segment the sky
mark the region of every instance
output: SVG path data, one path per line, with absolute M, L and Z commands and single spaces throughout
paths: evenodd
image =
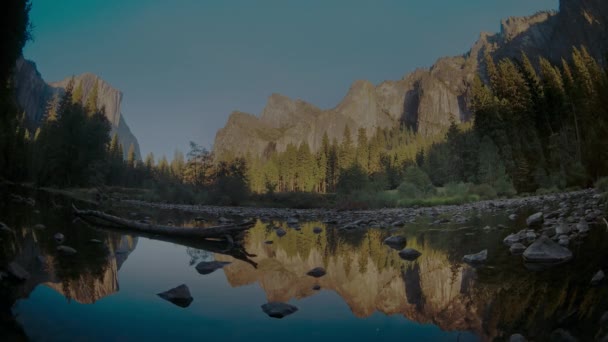
M 35 61 L 42 76 L 48 82 L 87 72 L 95 73 L 124 93 L 122 111 L 129 126 L 138 139 L 143 156 L 149 152 L 171 158 L 176 147 L 186 153 L 191 140 L 211 149 L 217 130 L 224 126 L 231 112 L 237 110 L 259 115 L 270 95 L 276 93 L 304 100 L 324 109 L 335 107 L 355 80 L 366 79 L 376 84 L 386 80 L 396 80 L 419 67 L 429 67 L 440 57 L 464 54 L 478 38 L 480 32 L 498 32 L 501 18 L 534 14 L 538 10 L 558 9 L 558 0 L 276 0 L 32 0 L 33 39 L 24 50 L 25 57 Z

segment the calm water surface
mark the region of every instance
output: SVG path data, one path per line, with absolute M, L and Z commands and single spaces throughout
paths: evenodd
M 14 203 L 4 196 L 0 208 L 0 219 L 14 229 L 16 233 L 0 235 L 2 265 L 15 260 L 32 275 L 25 283 L 3 280 L 0 286 L 2 325 L 0 332 L 11 340 L 24 336 L 36 341 L 220 340 L 229 341 L 267 341 L 272 340 L 309 341 L 364 340 L 451 341 L 505 340 L 511 333 L 520 332 L 539 341 L 547 340 L 551 331 L 561 327 L 584 340 L 592 340 L 607 332 L 598 321 L 608 307 L 606 287 L 589 287 L 590 277 L 599 269 L 608 265 L 605 230 L 596 227 L 590 237 L 581 245 L 571 246 L 576 256 L 572 262 L 544 272 L 532 272 L 525 269 L 519 257 L 512 257 L 501 241 L 509 233 L 522 227 L 520 222 L 508 222 L 503 215 L 478 217 L 463 225 L 431 226 L 424 222 L 407 226 L 397 232 L 407 237 L 409 246 L 423 252 L 415 262 L 401 260 L 396 251 L 382 244 L 383 239 L 392 233 L 381 227 L 362 232 L 342 232 L 317 222 L 302 223 L 299 232 L 280 222 L 258 223 L 245 239 L 245 252 L 233 256 L 220 253 L 224 247 L 203 245 L 192 241 L 170 242 L 100 230 L 74 221 L 65 200 L 38 195 L 36 206 Z M 160 298 L 156 295 L 181 284 L 188 285 L 194 300 L 189 307 L 182 308 Z M 169 211 L 142 212 L 158 222 L 194 225 L 192 214 Z M 271 301 L 287 302 L 298 307 L 297 312 L 282 319 L 269 318 L 260 306 Z M 485 267 L 475 269 L 461 262 L 463 255 L 477 252 L 489 248 L 489 259 Z M 225 268 L 206 275 L 199 274 L 194 267 L 199 261 L 230 261 Z M 66 236 L 65 244 L 79 250 L 75 256 L 58 256 L 53 236 L 58 231 Z M 306 272 L 319 265 L 328 271 L 320 280 L 307 276 Z M 276 236 L 272 227 L 282 226 L 289 233 L 281 239 Z M 494 226 L 507 223 L 508 229 L 482 230 L 487 225 Z M 313 234 L 313 227 L 323 227 L 323 234 Z M 115 208 L 115 212 L 126 215 L 130 210 Z M 37 223 L 45 224 L 46 229 L 34 229 Z M 90 242 L 91 238 L 101 240 L 102 244 Z M 321 285 L 321 291 L 312 290 L 315 285 Z

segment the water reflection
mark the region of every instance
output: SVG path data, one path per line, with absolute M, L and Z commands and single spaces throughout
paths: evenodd
M 299 311 L 285 320 L 292 323 L 284 328 L 303 329 L 301 323 L 325 312 L 337 312 L 349 326 L 339 328 L 353 333 L 369 324 L 394 323 L 404 327 L 411 322 L 433 325 L 446 332 L 472 332 L 481 340 L 504 339 L 516 331 L 536 340 L 544 340 L 555 328 L 564 328 L 584 340 L 597 338 L 608 332 L 598 323 L 607 306 L 607 287 L 591 287 L 588 280 L 598 269 L 608 266 L 608 249 L 605 230 L 595 229 L 583 245 L 572 247 L 576 258 L 570 263 L 546 272 L 534 273 L 525 270 L 519 257 L 512 257 L 500 241 L 512 230 L 518 230 L 517 222 L 504 230 L 485 231 L 478 227 L 506 222 L 500 217 L 478 218 L 464 234 L 462 227 L 445 227 L 429 229 L 427 225 L 408 226 L 397 232 L 407 237 L 407 246 L 423 253 L 416 261 L 403 261 L 396 251 L 381 242 L 390 234 L 386 228 L 357 232 L 341 232 L 318 222 L 304 223 L 297 230 L 282 222 L 258 223 L 247 235 L 242 248 L 232 249 L 224 243 L 177 240 L 150 242 L 158 237 L 148 236 L 138 244 L 138 238 L 110 231 L 93 229 L 73 219 L 69 211 L 40 208 L 16 207 L 12 204 L 0 203 L 2 219 L 14 230 L 14 235 L 1 235 L 1 263 L 17 262 L 31 274 L 25 282 L 1 282 L 2 311 L 6 317 L 19 299 L 23 299 L 15 313 L 23 313 L 22 323 L 29 335 L 40 329 L 36 314 L 41 296 L 50 296 L 38 286 L 52 289 L 72 302 L 91 305 L 72 307 L 73 312 L 86 311 L 85 307 L 115 307 L 135 306 L 144 317 L 152 317 L 155 307 L 168 315 L 175 314 L 186 322 L 205 316 L 199 327 L 240 317 L 243 331 L 263 336 L 269 331 L 258 329 L 279 329 L 275 324 L 258 321 L 266 316 L 258 307 L 265 302 L 289 302 L 301 307 Z M 154 294 L 187 282 L 195 300 L 187 309 L 165 307 Z M 474 269 L 461 262 L 463 255 L 489 248 L 489 259 L 484 268 Z M 188 214 L 176 212 L 148 213 L 155 221 L 170 220 L 177 224 L 192 225 L 196 224 Z M 454 335 L 417 327 L 401 337 L 417 332 L 421 338 L 472 339 L 471 335 Z M 57 253 L 53 234 L 61 231 L 66 237 L 66 243 L 79 251 L 76 256 L 62 256 Z M 210 275 L 200 275 L 194 268 L 200 261 L 232 262 Z M 344 317 L 333 295 L 348 306 L 353 322 Z M 316 267 L 323 267 L 328 273 L 319 279 L 305 274 Z M 378 323 L 378 313 L 401 318 L 397 322 L 386 316 Z M 274 227 L 280 227 L 288 233 L 279 239 Z M 150 337 L 134 328 L 129 336 Z M 119 296 L 110 296 L 119 292 L 121 282 L 129 288 Z M 32 228 L 43 221 L 47 229 L 39 230 Z M 2 327 L 13 324 L 2 319 Z M 159 322 L 158 327 L 176 325 Z M 316 326 L 307 329 L 322 329 L 318 321 Z M 321 336 L 331 336 L 325 329 Z M 251 289 L 260 288 L 261 294 Z M 320 233 L 314 227 L 323 227 Z

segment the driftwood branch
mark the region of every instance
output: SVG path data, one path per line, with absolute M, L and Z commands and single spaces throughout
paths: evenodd
M 72 205 L 75 215 L 85 220 L 95 219 L 119 228 L 124 228 L 128 230 L 144 233 L 161 235 L 173 237 L 189 238 L 210 239 L 227 240 L 226 236 L 235 236 L 251 228 L 255 225 L 255 221 L 249 221 L 238 224 L 209 227 L 204 228 L 200 227 L 179 227 L 151 224 L 130 220 L 104 213 L 104 212 L 92 210 L 80 210 L 73 203 Z

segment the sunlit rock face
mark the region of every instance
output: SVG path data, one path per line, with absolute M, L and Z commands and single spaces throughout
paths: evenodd
M 34 62 L 21 58 L 16 62 L 15 75 L 15 83 L 17 102 L 32 122 L 38 123 L 43 119 L 47 105 L 54 97 L 61 95 L 72 77 L 67 78 L 59 82 L 46 83 L 38 71 Z M 126 156 L 131 143 L 134 147 L 137 158 L 141 158 L 138 141 L 129 128 L 121 111 L 121 107 L 123 95 L 121 91 L 113 87 L 98 76 L 90 73 L 74 76 L 75 88 L 81 85 L 83 92 L 83 104 L 87 101 L 96 83 L 98 87 L 97 103 L 99 108 L 104 108 L 112 129 L 111 134 L 117 133 L 122 144 Z
M 382 244 L 382 239 L 377 231 L 368 232 L 359 246 L 353 246 L 343 241 L 325 237 L 326 232 L 316 236 L 312 232 L 313 225 L 306 225 L 303 229 L 304 235 L 289 234 L 270 245 L 263 243 L 273 235 L 266 232 L 261 225 L 251 230 L 246 246 L 248 252 L 256 255 L 257 269 L 248 264 L 234 260 L 228 256 L 216 255 L 216 260 L 233 261 L 223 269 L 232 287 L 257 283 L 265 291 L 268 301 L 285 302 L 314 295 L 313 285 L 319 284 L 323 290 L 335 291 L 347 304 L 356 317 L 367 317 L 376 312 L 392 315 L 398 314 L 416 322 L 436 324 L 445 330 L 473 331 L 483 336 L 487 335 L 482 326 L 482 313 L 478 311 L 478 303 L 473 301 L 470 293 L 475 282 L 475 271 L 467 266 L 451 263 L 445 253 L 436 251 L 423 244 L 418 245 L 416 241 L 407 241 L 409 245 L 423 253 L 414 263 L 400 260 L 397 252 Z M 309 270 L 320 266 L 328 270 L 326 275 L 318 279 L 305 275 Z
M 260 117 L 250 114 L 236 113 L 231 115 L 225 127 L 218 131 L 213 148 L 218 155 L 248 154 L 260 155 L 269 150 L 283 151 L 289 143 L 307 142 L 313 151 L 320 148 L 323 136 L 326 132 L 331 140 L 342 140 L 344 127 L 348 125 L 354 136 L 359 128 L 364 128 L 369 136 L 378 128 L 393 127 L 404 122 L 424 136 L 434 136 L 449 126 L 452 117 L 458 122 L 470 121 L 472 114 L 470 108 L 472 82 L 478 73 L 485 75 L 484 55 L 487 50 L 497 59 L 506 57 L 520 58 L 523 50 L 535 64 L 539 56 L 543 56 L 556 63 L 570 55 L 573 46 L 586 46 L 597 60 L 603 60 L 604 53 L 608 46 L 608 32 L 606 24 L 608 17 L 608 2 L 601 0 L 560 0 L 560 12 L 540 12 L 530 16 L 508 18 L 502 21 L 500 33 L 493 34 L 482 33 L 479 39 L 467 53 L 461 56 L 441 58 L 429 69 L 420 69 L 396 81 L 387 81 L 375 86 L 367 81 L 355 81 L 341 103 L 332 109 L 321 110 L 310 104 L 275 94 L 270 97 Z
M 135 248 L 137 244 L 137 238 L 126 236 L 118 238 L 108 236 L 103 243 L 107 248 L 102 254 L 93 256 L 84 254 L 82 250 L 65 260 L 61 260 L 52 248 L 48 250 L 40 247 L 40 240 L 44 239 L 37 232 L 27 228 L 20 229 L 21 237 L 21 243 L 15 248 L 18 253 L 14 260 L 30 273 L 31 277 L 20 285 L 16 294 L 16 298 L 26 298 L 37 286 L 42 285 L 52 288 L 68 299 L 84 304 L 91 304 L 100 299 L 115 293 L 119 291 L 118 271 L 128 256 Z M 73 266 L 74 258 L 93 258 L 84 263 L 94 268 Z M 66 269 L 66 264 L 74 268 Z

